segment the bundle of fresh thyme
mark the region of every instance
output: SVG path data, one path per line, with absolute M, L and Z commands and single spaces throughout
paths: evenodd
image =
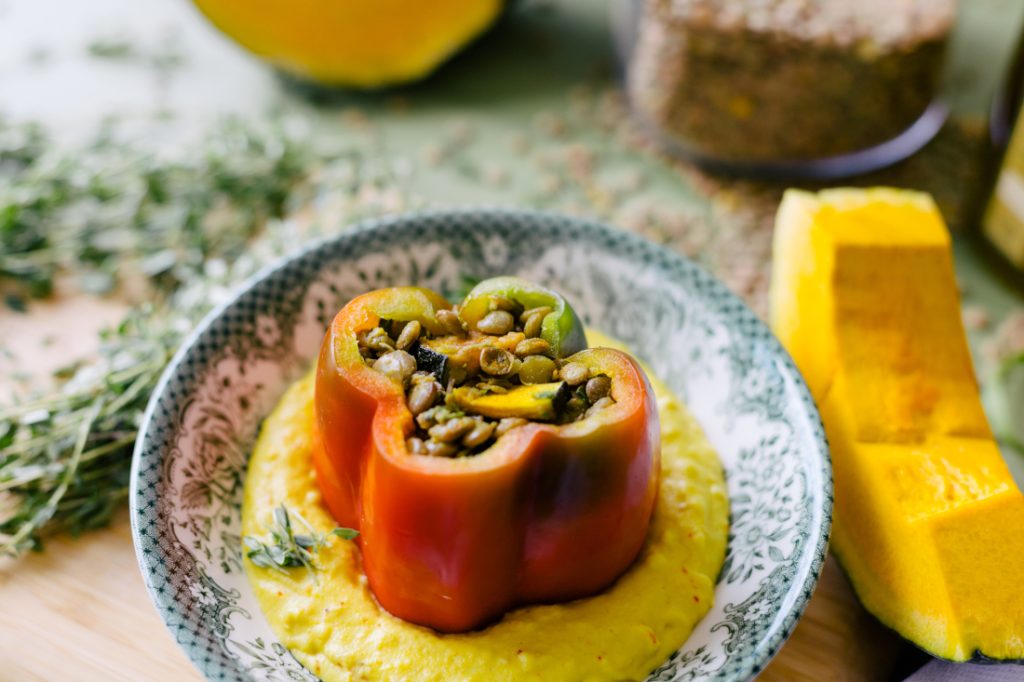
M 126 496 L 131 453 L 144 408 L 162 370 L 188 330 L 237 283 L 296 244 L 296 225 L 284 216 L 288 208 L 316 199 L 321 213 L 341 222 L 397 207 L 391 176 L 355 149 L 325 152 L 283 122 L 259 128 L 232 120 L 216 128 L 191 156 L 167 160 L 132 145 L 118 144 L 105 136 L 75 156 L 59 152 L 38 127 L 4 125 L 0 120 L 0 284 L 12 309 L 25 308 L 28 298 L 49 295 L 58 279 L 70 278 L 77 288 L 103 294 L 133 278 L 144 282 L 146 304 L 136 307 L 118 327 L 105 331 L 97 356 L 58 371 L 56 388 L 7 405 L 0 399 L 0 556 L 40 547 L 43 535 L 60 530 L 76 534 L 106 524 Z M 310 237 L 324 230 L 314 223 L 305 230 Z M 358 197 L 386 197 L 385 206 Z
M 259 129 L 232 120 L 221 125 L 189 157 L 167 160 L 150 150 L 120 142 L 104 133 L 74 156 L 59 149 L 35 126 L 13 126 L 0 123 L 0 278 L 22 285 L 7 294 L 8 305 L 23 307 L 22 296 L 48 296 L 59 272 L 73 275 L 76 288 L 96 294 L 111 291 L 126 272 L 135 272 L 164 294 L 195 274 L 210 256 L 235 259 L 270 217 L 280 216 L 292 189 L 307 176 L 314 154 L 304 139 L 290 134 L 282 124 Z
M 73 534 L 105 524 L 127 493 L 128 465 L 140 418 L 154 384 L 178 341 L 179 332 L 158 324 L 161 318 L 144 309 L 129 315 L 116 329 L 105 331 L 98 359 L 73 373 L 59 392 L 0 409 L 0 489 L 16 499 L 0 523 L 0 553 L 13 554 L 38 545 L 40 531 L 70 530 Z M 71 368 L 61 374 L 68 377 Z

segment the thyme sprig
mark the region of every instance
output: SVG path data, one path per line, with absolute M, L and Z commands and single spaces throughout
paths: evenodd
M 174 318 L 158 315 L 147 306 L 132 312 L 119 326 L 105 331 L 95 360 L 60 372 L 66 379 L 57 392 L 41 395 L 21 403 L 0 407 L 0 493 L 15 500 L 6 513 L 0 510 L 0 554 L 15 555 L 25 550 L 39 547 L 41 531 L 68 531 L 75 534 L 104 525 L 128 494 L 128 467 L 141 416 L 151 392 L 180 339 L 180 332 L 171 326 Z
M 271 539 L 267 541 L 248 535 L 241 538 L 247 557 L 257 566 L 274 570 L 287 575 L 288 568 L 305 567 L 315 579 L 318 568 L 314 561 L 314 555 L 326 545 L 330 536 L 337 536 L 349 541 L 358 536 L 358 531 L 348 528 L 338 527 L 327 533 L 319 533 L 300 515 L 294 511 L 290 511 L 282 504 L 274 509 L 272 526 L 268 530 Z M 306 529 L 306 533 L 296 534 L 292 521 L 292 516 Z
M 162 158 L 157 152 L 101 135 L 75 155 L 54 146 L 37 126 L 7 126 L 0 119 L 0 281 L 7 280 L 22 297 L 49 296 L 59 273 L 72 275 L 76 288 L 93 293 L 107 293 L 130 276 L 144 280 L 159 293 L 170 292 L 193 275 L 211 255 L 231 260 L 239 256 L 269 218 L 282 216 L 294 187 L 307 178 L 316 158 L 311 146 L 283 124 L 258 128 L 230 119 L 219 126 L 194 151 L 174 159 Z
M 25 307 L 26 299 L 48 295 L 58 278 L 69 278 L 86 290 L 104 292 L 136 273 L 146 278 L 146 304 L 134 308 L 119 325 L 104 332 L 97 355 L 57 371 L 55 387 L 37 391 L 19 403 L 0 397 L 0 556 L 39 548 L 45 534 L 67 531 L 75 534 L 106 525 L 127 496 L 131 454 L 146 405 L 162 371 L 184 337 L 210 309 L 230 296 L 233 286 L 307 239 L 362 218 L 408 207 L 401 181 L 391 167 L 369 158 L 360 148 L 314 145 L 297 124 L 284 121 L 256 126 L 231 120 L 216 128 L 204 142 L 178 159 L 162 159 L 145 150 L 103 139 L 78 154 L 60 153 L 38 126 L 9 126 L 0 119 L 0 284 L 13 308 Z M 321 220 L 300 228 L 286 215 L 314 201 Z

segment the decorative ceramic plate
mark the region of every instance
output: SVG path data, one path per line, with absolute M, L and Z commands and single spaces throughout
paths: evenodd
M 175 356 L 152 397 L 135 451 L 131 485 L 132 526 L 140 567 L 153 600 L 171 633 L 198 668 L 211 680 L 314 680 L 277 640 L 260 612 L 241 566 L 240 509 L 247 458 L 261 422 L 285 390 L 312 362 L 330 318 L 352 296 L 381 287 L 411 283 L 454 294 L 468 279 L 515 273 L 563 292 L 587 324 L 626 341 L 687 404 L 720 454 L 726 473 L 732 514 L 727 556 L 715 591 L 715 603 L 684 646 L 652 673 L 649 680 L 745 680 L 761 670 L 792 631 L 813 590 L 823 564 L 830 527 L 832 496 L 830 462 L 819 416 L 798 371 L 765 326 L 719 282 L 687 260 L 635 236 L 583 220 L 538 213 L 485 210 L 468 210 L 408 215 L 369 222 L 289 258 L 253 279 L 234 299 L 209 315 Z

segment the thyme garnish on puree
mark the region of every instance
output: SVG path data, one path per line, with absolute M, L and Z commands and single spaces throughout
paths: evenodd
M 249 535 L 243 537 L 242 541 L 247 556 L 255 565 L 285 574 L 287 568 L 305 567 L 315 579 L 317 567 L 314 561 L 314 554 L 326 545 L 330 536 L 336 536 L 346 540 L 351 540 L 358 536 L 358 531 L 348 528 L 338 527 L 327 533 L 316 532 L 304 518 L 296 512 L 289 510 L 282 504 L 273 511 L 273 524 L 268 530 L 270 534 L 269 543 Z M 305 534 L 296 534 L 292 522 L 293 515 L 309 532 Z
M 358 147 L 329 150 L 314 144 L 295 121 L 286 119 L 258 125 L 233 120 L 219 124 L 199 146 L 173 159 L 163 159 L 139 147 L 118 142 L 105 135 L 76 154 L 60 152 L 38 126 L 0 123 L 0 292 L 14 311 L 24 309 L 30 299 L 49 296 L 58 281 L 93 294 L 128 288 L 128 280 L 145 282 L 141 300 L 117 327 L 104 331 L 96 356 L 56 371 L 53 388 L 37 389 L 21 401 L 0 397 L 0 555 L 15 556 L 28 549 L 40 549 L 43 536 L 56 532 L 78 533 L 106 525 L 127 496 L 131 454 L 147 401 L 163 369 L 189 330 L 215 305 L 228 297 L 233 286 L 291 249 L 300 241 L 364 217 L 407 207 L 387 166 L 369 160 Z M 323 221 L 299 227 L 288 215 L 315 200 Z

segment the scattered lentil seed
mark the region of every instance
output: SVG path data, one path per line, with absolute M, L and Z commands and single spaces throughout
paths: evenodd
M 509 141 L 509 147 L 518 154 L 524 154 L 529 150 L 530 146 L 529 138 L 523 132 L 517 132 L 512 135 Z
M 402 330 L 397 339 L 395 344 L 397 349 L 405 350 L 412 346 L 418 339 L 422 330 L 422 324 L 418 321 L 414 320 L 407 323 Z
M 480 367 L 486 373 L 492 376 L 505 376 L 509 374 L 513 371 L 514 363 L 514 356 L 506 350 L 494 347 L 488 347 L 481 352 L 480 359 Z
M 386 353 L 376 360 L 373 365 L 373 369 L 400 381 L 404 382 L 411 377 L 417 368 L 415 359 L 407 352 L 400 350 L 394 350 Z
M 557 176 L 550 173 L 546 173 L 540 176 L 539 188 L 539 192 L 543 198 L 550 198 L 562 191 L 564 184 L 562 180 Z
M 477 425 L 463 437 L 462 445 L 467 448 L 476 448 L 490 440 L 494 433 L 497 425 L 492 422 L 486 422 L 482 420 L 477 420 Z
M 982 306 L 976 305 L 970 305 L 963 308 L 962 313 L 964 324 L 970 331 L 978 331 L 986 329 L 991 325 L 991 316 L 988 310 Z
M 478 422 L 474 419 L 470 417 L 459 417 L 431 427 L 428 432 L 432 439 L 442 442 L 451 442 L 461 438 L 467 434 L 475 428 Z
M 423 161 L 429 166 L 436 167 L 446 160 L 447 155 L 447 150 L 439 144 L 426 144 L 420 151 L 420 155 Z
M 410 412 L 414 415 L 418 415 L 424 412 L 435 404 L 443 389 L 437 381 L 422 381 L 415 384 L 409 392 L 407 401 Z
M 544 133 L 551 137 L 562 137 L 567 131 L 567 125 L 565 120 L 560 116 L 551 112 L 539 112 L 534 119 L 534 125 Z
M 600 375 L 587 380 L 585 391 L 587 398 L 591 403 L 595 403 L 609 395 L 611 387 L 611 381 L 609 377 L 605 375 Z
M 482 170 L 482 178 L 489 186 L 498 187 L 505 185 L 509 178 L 508 170 L 498 165 L 492 163 L 484 166 Z
M 539 338 L 529 338 L 517 344 L 514 351 L 517 356 L 524 358 L 528 356 L 539 355 L 549 353 L 551 349 L 550 345 L 546 340 Z
M 465 335 L 465 330 L 459 317 L 453 310 L 443 309 L 436 312 L 436 319 L 449 334 L 460 336 Z
M 579 363 L 571 362 L 562 367 L 559 374 L 562 380 L 571 386 L 576 386 L 581 384 L 587 380 L 589 373 L 589 368 Z
M 514 319 L 511 313 L 505 310 L 498 309 L 490 312 L 477 322 L 477 330 L 486 334 L 500 336 L 506 334 L 512 330 L 514 326 Z
M 552 380 L 556 366 L 555 361 L 548 357 L 543 355 L 534 355 L 524 359 L 518 373 L 520 380 L 523 384 L 534 384 L 547 383 Z
M 499 437 L 513 429 L 528 424 L 528 420 L 516 417 L 511 418 L 504 418 L 499 421 L 496 428 L 495 435 Z

